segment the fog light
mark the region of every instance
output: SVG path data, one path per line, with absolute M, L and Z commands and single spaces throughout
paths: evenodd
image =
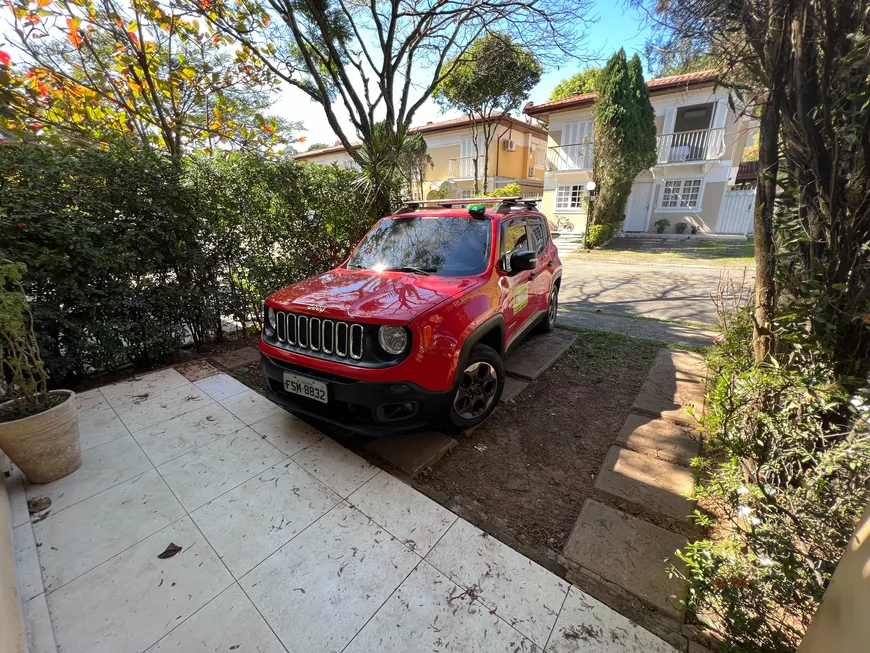
M 267 316 L 268 322 L 270 326 L 273 330 L 277 328 L 277 314 L 274 308 L 268 306 L 267 312 Z
M 381 346 L 387 353 L 395 355 L 401 354 L 405 349 L 407 345 L 407 335 L 404 327 L 383 325 L 379 328 L 378 335 L 378 340 Z

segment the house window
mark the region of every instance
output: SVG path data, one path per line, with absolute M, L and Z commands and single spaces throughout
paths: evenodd
M 660 208 L 698 208 L 702 180 L 698 179 L 691 180 L 683 180 L 665 181 L 661 198 Z
M 585 208 L 585 197 L 586 193 L 584 185 L 572 185 L 568 186 L 561 186 L 557 187 L 556 198 L 556 209 L 580 209 Z
M 461 199 L 468 199 L 472 198 L 473 191 L 471 190 L 461 190 Z

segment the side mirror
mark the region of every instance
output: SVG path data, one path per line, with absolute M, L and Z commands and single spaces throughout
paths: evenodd
M 534 270 L 537 266 L 538 259 L 536 252 L 522 250 L 509 254 L 508 266 L 506 271 L 511 274 L 515 274 L 522 271 L 529 270 Z

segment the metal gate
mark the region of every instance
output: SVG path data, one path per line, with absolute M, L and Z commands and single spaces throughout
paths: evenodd
M 753 212 L 755 200 L 755 189 L 748 190 L 726 190 L 723 196 L 715 232 L 729 234 L 746 234 L 753 231 Z

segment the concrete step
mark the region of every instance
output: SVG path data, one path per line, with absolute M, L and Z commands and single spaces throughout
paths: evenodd
M 500 400 L 503 404 L 511 401 L 528 386 L 528 383 L 512 377 L 506 377 L 502 394 Z
M 690 516 L 695 505 L 686 498 L 694 489 L 694 477 L 687 468 L 615 446 L 609 449 L 595 482 L 595 490 L 620 503 L 651 516 L 691 524 Z
M 667 419 L 691 426 L 698 422 L 686 408 L 691 408 L 697 415 L 703 412 L 706 387 L 706 369 L 703 357 L 698 354 L 661 349 L 632 407 L 633 411 Z
M 674 619 L 682 620 L 685 611 L 678 601 L 686 596 L 687 584 L 676 577 L 670 579 L 665 571 L 672 563 L 682 569 L 682 564 L 674 557 L 674 552 L 686 545 L 687 539 L 591 499 L 586 499 L 563 552 L 567 558 L 597 576 L 617 585 L 638 598 L 648 606 Z
M 383 436 L 376 438 L 366 445 L 366 449 L 407 474 L 413 478 L 426 468 L 435 464 L 457 445 L 457 440 L 441 432 L 430 431 L 416 434 Z
M 509 375 L 527 381 L 534 381 L 548 368 L 567 350 L 577 337 L 577 333 L 556 329 L 549 333 L 532 337 L 513 352 L 508 355 L 505 361 L 505 372 Z
M 701 433 L 699 429 L 684 426 L 668 420 L 660 419 L 636 413 L 630 413 L 616 439 L 616 444 L 624 448 L 662 460 L 685 466 L 690 465 L 692 459 L 700 453 Z

